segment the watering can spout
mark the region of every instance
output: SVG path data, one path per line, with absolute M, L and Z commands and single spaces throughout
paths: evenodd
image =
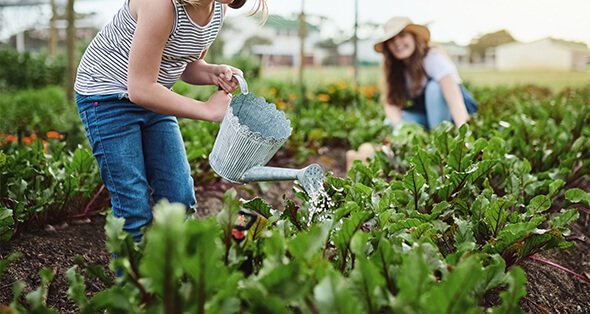
M 297 169 L 263 166 L 256 166 L 249 169 L 244 173 L 241 179 L 242 182 L 269 181 L 298 180 L 308 194 L 309 195 L 314 195 L 323 189 L 324 172 L 320 165 L 316 164 L 312 164 L 302 169 Z

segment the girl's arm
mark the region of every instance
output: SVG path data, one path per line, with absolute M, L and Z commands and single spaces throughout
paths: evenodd
M 174 8 L 172 2 L 167 0 L 158 0 L 156 1 L 131 1 L 130 6 L 133 15 L 137 22 L 136 29 L 133 39 L 129 58 L 128 87 L 129 98 L 133 102 L 155 112 L 168 115 L 212 121 L 221 121 L 232 97 L 222 90 L 213 94 L 207 102 L 198 101 L 178 94 L 174 92 L 157 82 L 161 59 L 166 42 L 173 26 L 174 14 Z
M 450 74 L 444 76 L 439 80 L 439 84 L 442 90 L 443 95 L 448 105 L 453 119 L 456 126 L 460 126 L 465 123 L 469 120 L 469 115 L 467 111 L 465 103 L 459 87 L 455 81 Z
M 385 103 L 384 105 L 384 109 L 386 117 L 393 125 L 396 125 L 402 122 L 402 111 L 400 107 L 392 104 Z
M 228 93 L 232 93 L 239 87 L 237 80 L 231 78 L 233 74 L 243 75 L 242 71 L 234 67 L 227 65 L 208 64 L 205 60 L 200 59 L 187 65 L 187 66 L 181 77 L 182 80 L 190 84 L 199 85 L 215 85 L 219 86 Z

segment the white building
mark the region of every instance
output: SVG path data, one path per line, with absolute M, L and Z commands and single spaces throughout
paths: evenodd
M 586 70 L 590 62 L 590 51 L 586 44 L 549 38 L 543 39 L 528 43 L 510 43 L 498 46 L 495 50 L 495 69 L 500 70 L 531 69 L 547 70 L 580 71 Z
M 226 24 L 220 36 L 224 39 L 224 55 L 229 56 L 238 55 L 244 47 L 244 43 L 251 37 L 257 37 L 267 39 L 271 44 L 254 45 L 250 52 L 262 59 L 264 65 L 280 65 L 297 66 L 301 63 L 300 56 L 299 20 L 295 17 L 290 19 L 275 15 L 270 15 L 268 19 L 264 25 L 260 25 L 258 19 L 247 16 L 228 17 L 224 23 Z M 316 45 L 320 40 L 320 36 L 319 29 L 313 25 L 307 24 L 306 29 L 306 37 L 304 45 L 306 64 L 318 64 L 323 58 L 321 50 L 314 49 Z

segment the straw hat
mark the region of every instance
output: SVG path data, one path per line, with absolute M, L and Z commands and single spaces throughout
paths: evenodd
M 380 38 L 375 44 L 374 47 L 375 51 L 379 52 L 383 52 L 383 44 L 388 40 L 394 37 L 400 33 L 405 30 L 411 32 L 417 36 L 417 39 L 426 42 L 430 41 L 430 31 L 426 26 L 412 23 L 410 19 L 406 17 L 393 17 L 384 24 L 382 36 Z

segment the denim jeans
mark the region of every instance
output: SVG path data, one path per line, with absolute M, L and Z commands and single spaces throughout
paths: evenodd
M 190 169 L 178 123 L 175 117 L 155 113 L 129 101 L 125 94 L 87 96 L 75 94 L 80 117 L 83 123 L 93 154 L 98 162 L 101 177 L 110 194 L 113 216 L 125 218 L 124 229 L 138 241 L 142 237 L 141 229 L 151 224 L 153 204 L 163 199 L 184 204 L 188 208 L 195 208 L 196 204 L 193 180 L 190 173 Z
M 405 110 L 402 111 L 402 121 L 409 122 L 415 122 L 423 126 L 428 129 L 432 129 L 444 121 L 453 121 L 449 107 L 443 95 L 442 90 L 437 82 L 433 80 L 429 80 L 425 87 L 424 92 L 425 112 L 420 112 Z M 472 94 L 461 84 L 459 86 L 466 106 L 467 112 L 470 114 L 477 112 L 477 104 Z

